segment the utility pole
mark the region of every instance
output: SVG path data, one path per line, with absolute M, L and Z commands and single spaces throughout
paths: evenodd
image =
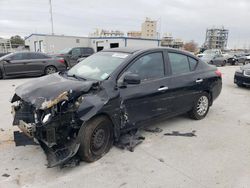
M 51 0 L 49 0 L 50 8 L 50 15 L 51 23 L 51 27 L 52 35 L 54 35 L 54 31 L 53 18 L 52 5 Z

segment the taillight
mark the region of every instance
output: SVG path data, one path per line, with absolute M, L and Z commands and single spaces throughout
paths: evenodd
M 222 77 L 222 73 L 218 70 L 216 70 L 215 73 L 217 76 Z
M 65 64 L 65 60 L 63 59 L 58 59 L 57 61 L 61 63 Z

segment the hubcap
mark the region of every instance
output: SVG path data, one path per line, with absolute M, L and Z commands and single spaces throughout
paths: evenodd
M 47 75 L 48 74 L 52 74 L 56 72 L 55 68 L 53 67 L 48 67 L 46 70 Z
M 95 151 L 99 150 L 105 143 L 106 138 L 105 131 L 106 130 L 100 129 L 96 129 L 93 134 L 92 137 L 91 141 L 92 149 Z
M 197 111 L 198 115 L 202 116 L 207 112 L 208 108 L 208 98 L 205 96 L 203 96 L 199 98 L 197 106 Z

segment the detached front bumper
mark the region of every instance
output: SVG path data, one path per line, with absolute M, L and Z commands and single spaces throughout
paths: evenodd
M 236 72 L 234 78 L 234 83 L 237 84 L 243 85 L 250 86 L 250 76 L 246 76 L 242 73 Z
M 13 125 L 18 126 L 21 131 L 30 138 L 33 138 L 35 142 L 40 144 L 44 151 L 47 156 L 48 166 L 49 168 L 54 166 L 63 165 L 69 161 L 78 151 L 80 145 L 72 135 L 74 130 L 69 127 L 65 131 L 65 136 L 61 133 L 65 127 L 65 125 L 60 123 L 60 122 L 57 118 L 53 119 L 49 124 L 43 125 L 38 121 L 38 116 L 33 106 L 25 102 L 19 102 L 22 103 L 12 107 L 12 113 L 14 118 Z M 66 119 L 70 116 L 66 114 Z M 69 134 L 70 131 L 72 134 Z

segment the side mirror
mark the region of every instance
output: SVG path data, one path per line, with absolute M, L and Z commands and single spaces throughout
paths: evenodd
M 127 84 L 140 84 L 141 80 L 139 76 L 140 75 L 134 74 L 128 74 L 124 76 L 123 82 Z

